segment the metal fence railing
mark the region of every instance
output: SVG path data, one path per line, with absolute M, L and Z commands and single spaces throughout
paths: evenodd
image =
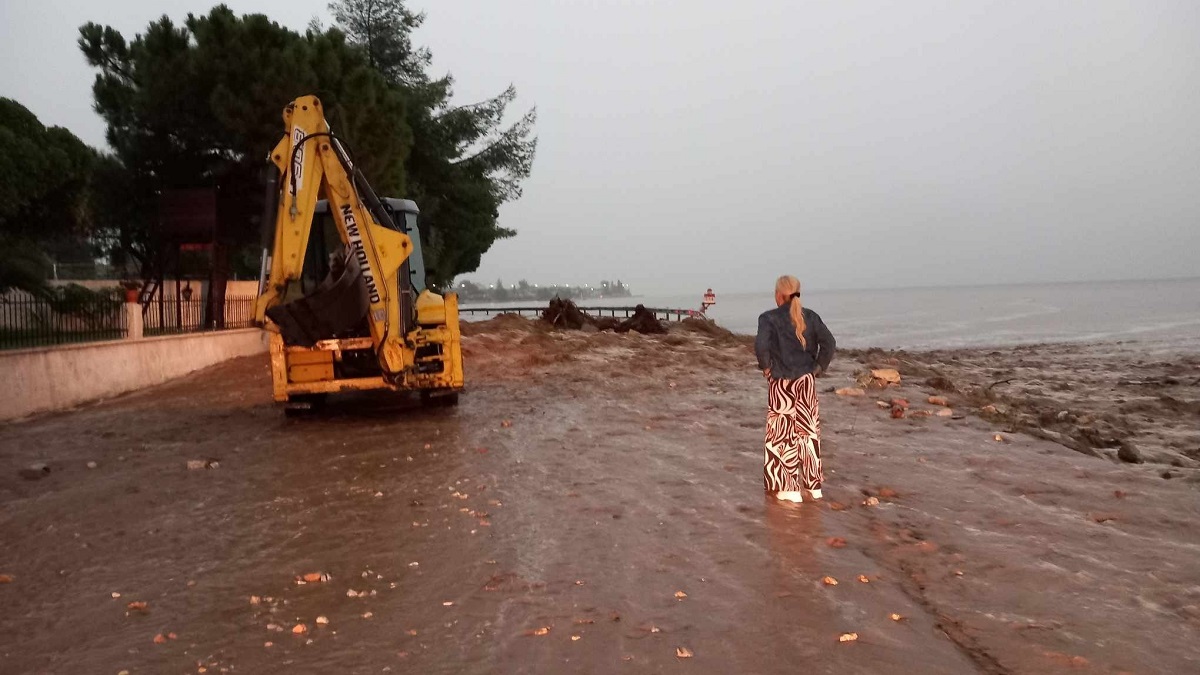
M 127 330 L 121 301 L 110 298 L 101 298 L 77 300 L 70 303 L 52 302 L 40 298 L 20 297 L 16 298 L 0 298 L 0 349 L 15 349 L 94 341 L 119 339 L 125 336 Z
M 476 307 L 459 307 L 460 314 L 470 317 L 480 315 L 489 317 L 494 315 L 507 314 L 515 314 L 522 316 L 539 317 L 548 309 L 544 306 Z M 581 311 L 594 317 L 617 317 L 630 318 L 637 307 L 591 307 L 579 306 Z M 668 321 L 679 321 L 698 313 L 692 310 L 664 308 L 644 308 L 661 320 Z
M 23 296 L 19 297 L 0 297 L 0 349 L 17 349 L 96 341 L 121 339 L 127 336 L 128 329 L 123 302 L 109 298 L 89 298 L 68 303 Z M 223 316 L 207 320 L 204 300 L 156 299 L 142 307 L 143 336 L 147 337 L 224 329 L 253 327 L 255 296 L 226 296 Z
M 166 335 L 211 330 L 246 328 L 253 327 L 255 296 L 226 296 L 223 317 L 214 317 L 212 321 L 207 320 L 205 313 L 206 304 L 203 299 L 177 300 L 173 298 L 155 299 L 143 307 L 143 331 L 146 336 Z

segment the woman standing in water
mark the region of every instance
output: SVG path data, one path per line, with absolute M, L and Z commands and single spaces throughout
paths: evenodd
M 801 502 L 806 491 L 813 500 L 820 500 L 823 477 L 820 452 L 820 421 L 815 379 L 827 369 L 835 354 L 835 340 L 817 313 L 801 305 L 799 280 L 792 276 L 780 276 L 775 285 L 776 308 L 760 315 L 755 348 L 759 366 L 769 383 L 769 400 L 765 436 L 765 489 L 783 501 Z

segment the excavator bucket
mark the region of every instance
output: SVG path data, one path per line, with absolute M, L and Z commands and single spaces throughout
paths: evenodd
M 343 337 L 361 333 L 369 307 L 367 292 L 361 269 L 356 258 L 347 251 L 342 255 L 333 259 L 329 274 L 313 292 L 303 298 L 267 309 L 266 314 L 278 327 L 286 345 L 312 347 L 319 340 Z

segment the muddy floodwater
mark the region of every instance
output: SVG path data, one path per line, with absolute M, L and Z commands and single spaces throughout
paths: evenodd
M 1174 419 L 1159 463 L 1129 464 L 1004 427 L 1013 420 L 978 415 L 948 394 L 956 416 L 892 418 L 875 400 L 906 396 L 915 411 L 936 391 L 908 373 L 901 388 L 851 398 L 822 392 L 827 486 L 824 504 L 790 505 L 764 498 L 761 480 L 765 386 L 744 340 L 680 328 L 666 336 L 552 333 L 518 319 L 474 325 L 465 343 L 469 389 L 457 408 L 424 409 L 403 397 L 360 395 L 337 398 L 319 415 L 290 420 L 271 404 L 266 357 L 238 359 L 162 386 L 88 407 L 0 427 L 0 673 L 944 673 L 1200 673 L 1200 484 L 1186 452 L 1189 424 Z M 871 354 L 841 358 L 819 388 L 851 387 Z M 1173 401 L 1195 400 L 1195 390 L 1172 390 Z

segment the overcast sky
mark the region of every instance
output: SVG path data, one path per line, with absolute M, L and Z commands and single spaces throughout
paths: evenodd
M 880 2 L 553 0 L 412 2 L 429 13 L 417 41 L 433 49 L 436 70 L 455 74 L 460 102 L 479 100 L 515 83 L 520 107 L 538 106 L 539 152 L 523 199 L 502 209 L 502 223 L 520 233 L 491 249 L 475 279 L 583 284 L 617 276 L 646 292 L 768 290 L 777 274 L 795 273 L 809 289 L 1195 276 L 1200 268 L 1200 1 L 1062 2 Z M 103 145 L 103 123 L 91 110 L 91 73 L 75 44 L 78 26 L 90 20 L 112 25 L 130 37 L 157 16 L 208 11 L 204 0 L 0 0 L 0 94 L 24 103 L 46 123 L 65 126 L 93 145 Z M 237 0 L 227 3 L 240 13 L 260 12 L 299 30 L 314 16 L 330 22 L 323 0 Z

